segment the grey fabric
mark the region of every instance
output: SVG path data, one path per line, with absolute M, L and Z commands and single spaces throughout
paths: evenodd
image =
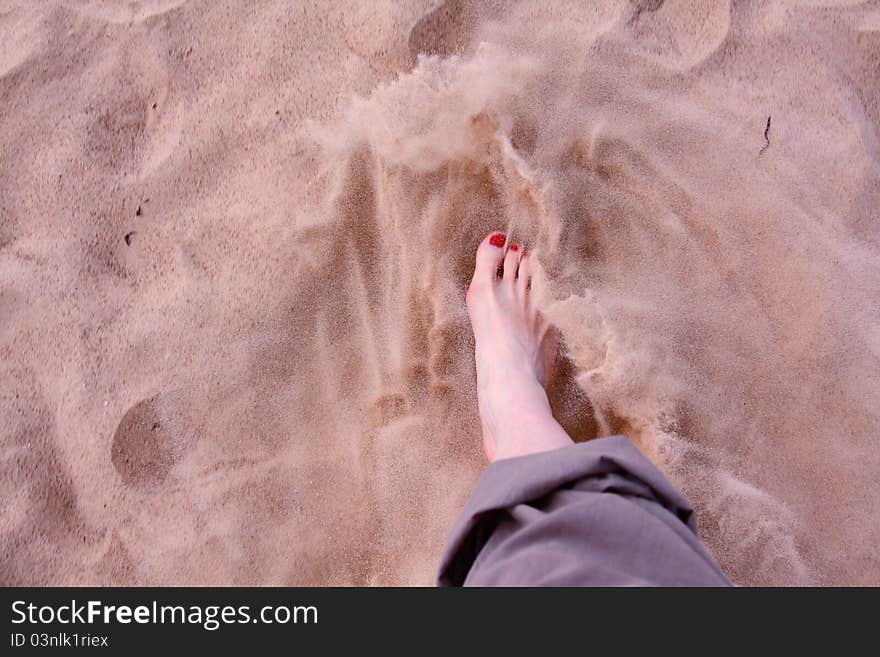
M 626 438 L 617 435 L 534 455 L 497 461 L 487 468 L 454 526 L 443 554 L 437 580 L 440 586 L 726 586 L 731 585 L 698 539 L 695 514 L 690 504 Z

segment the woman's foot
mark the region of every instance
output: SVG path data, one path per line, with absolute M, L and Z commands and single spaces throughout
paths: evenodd
M 506 236 L 502 233 L 492 233 L 483 240 L 477 251 L 474 275 L 467 293 L 467 306 L 475 337 L 479 409 L 483 426 L 484 448 L 490 461 L 524 455 L 571 445 L 571 439 L 553 417 L 543 384 L 555 354 L 555 345 L 550 344 L 549 325 L 535 309 L 531 297 L 531 258 L 515 244 L 505 250 Z

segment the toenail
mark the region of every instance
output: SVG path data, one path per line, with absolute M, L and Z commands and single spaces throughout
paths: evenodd
M 497 247 L 503 247 L 506 241 L 506 235 L 503 233 L 493 233 L 490 239 L 490 245 Z
M 510 250 L 515 252 L 519 250 L 519 246 L 518 244 L 514 244 L 510 246 Z

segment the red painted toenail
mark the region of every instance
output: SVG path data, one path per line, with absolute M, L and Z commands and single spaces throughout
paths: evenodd
M 490 239 L 490 245 L 497 247 L 503 247 L 506 241 L 506 235 L 503 233 L 493 233 Z
M 515 252 L 519 250 L 519 246 L 518 244 L 514 244 L 510 246 L 510 250 Z

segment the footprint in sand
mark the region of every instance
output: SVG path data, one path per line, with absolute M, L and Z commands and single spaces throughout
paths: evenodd
M 447 56 L 464 50 L 472 39 L 480 8 L 463 0 L 448 0 L 421 18 L 412 28 L 409 35 L 409 49 L 413 64 L 419 54 Z
M 111 449 L 111 461 L 125 484 L 142 488 L 154 486 L 163 483 L 180 455 L 175 443 L 174 436 L 168 422 L 160 411 L 159 395 L 141 401 L 130 408 L 123 417 L 114 434 Z
M 687 70 L 701 64 L 721 49 L 731 30 L 731 19 L 734 9 L 730 0 L 715 0 L 703 3 L 677 2 L 653 0 L 631 0 L 633 11 L 629 24 L 636 39 L 634 44 L 646 57 L 674 70 Z
M 175 10 L 186 4 L 186 0 L 92 0 L 75 7 L 80 12 L 86 16 L 103 20 L 112 23 L 120 23 L 139 22 Z

